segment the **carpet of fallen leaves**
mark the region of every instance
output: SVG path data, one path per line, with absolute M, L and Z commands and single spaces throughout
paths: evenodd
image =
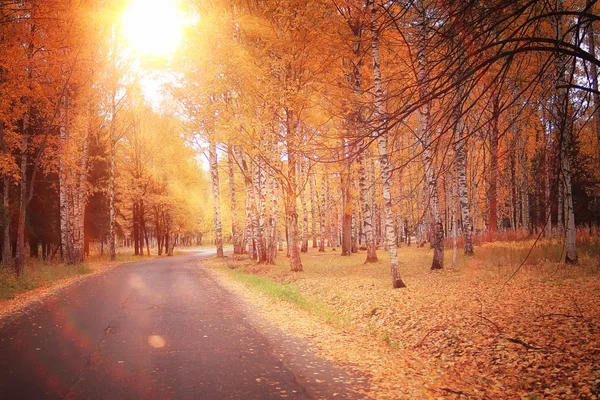
M 531 243 L 491 243 L 477 249 L 474 257 L 460 257 L 456 268 L 433 273 L 429 271 L 432 252 L 428 249 L 400 248 L 402 278 L 409 287 L 401 290 L 392 290 L 385 251 L 378 253 L 381 262 L 365 265 L 363 251 L 348 257 L 339 257 L 339 251 L 316 252 L 314 248 L 303 257 L 304 273 L 288 273 L 288 260 L 279 256 L 276 266 L 252 266 L 248 260 L 228 262 L 230 268 L 241 268 L 282 283 L 291 283 L 305 295 L 339 314 L 345 322 L 329 324 L 290 304 L 261 301 L 268 309 L 267 315 L 288 331 L 312 339 L 323 355 L 358 371 L 368 377 L 371 386 L 367 396 L 377 398 L 449 398 L 598 399 L 600 395 L 600 274 L 597 254 L 580 255 L 581 265 L 567 265 L 542 259 L 531 259 L 521 267 L 521 258 Z

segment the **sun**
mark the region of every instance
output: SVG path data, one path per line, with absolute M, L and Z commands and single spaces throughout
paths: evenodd
M 180 43 L 182 38 L 184 25 L 186 24 L 185 18 L 173 0 L 131 0 L 130 4 L 123 15 L 123 26 L 125 37 L 131 47 L 138 52 L 155 56 L 167 56 L 175 52 Z

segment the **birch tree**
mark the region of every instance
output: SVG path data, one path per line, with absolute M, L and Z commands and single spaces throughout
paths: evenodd
M 223 246 L 222 225 L 221 218 L 220 197 L 220 193 L 217 151 L 215 141 L 211 141 L 209 145 L 209 163 L 210 169 L 213 204 L 214 222 L 216 235 L 215 240 L 216 251 L 217 257 L 223 257 Z
M 419 24 L 417 63 L 417 79 L 420 84 L 420 97 L 425 104 L 420 111 L 419 122 L 420 135 L 418 139 L 422 148 L 422 153 L 424 173 L 424 183 L 428 196 L 427 205 L 431 212 L 432 220 L 434 229 L 432 241 L 432 246 L 434 250 L 434 254 L 431 267 L 432 270 L 442 269 L 444 265 L 444 230 L 440 210 L 440 206 L 435 167 L 433 157 L 432 138 L 431 103 L 424 100 L 428 97 L 426 86 L 428 82 L 426 44 L 428 41 L 429 32 L 428 21 L 426 14 L 426 9 L 424 4 L 419 4 L 420 10 L 418 10 L 420 19 Z
M 377 23 L 377 12 L 373 0 L 369 0 L 369 4 L 371 15 L 371 45 L 373 65 L 373 75 L 375 95 L 374 116 L 376 126 L 372 135 L 377 138 L 377 142 L 379 154 L 379 161 L 383 186 L 383 205 L 385 217 L 385 230 L 386 240 L 390 255 L 391 272 L 392 284 L 393 288 L 402 288 L 406 286 L 400 277 L 396 241 L 396 235 L 394 227 L 394 221 L 390 185 L 391 187 L 391 177 L 389 161 L 387 132 L 385 128 L 385 118 L 384 93 L 383 93 L 379 51 L 379 35 Z

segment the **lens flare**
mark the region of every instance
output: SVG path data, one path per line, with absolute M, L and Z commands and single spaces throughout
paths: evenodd
M 165 346 L 165 341 L 161 336 L 157 335 L 153 335 L 148 338 L 148 342 L 151 347 L 156 348 L 161 348 Z

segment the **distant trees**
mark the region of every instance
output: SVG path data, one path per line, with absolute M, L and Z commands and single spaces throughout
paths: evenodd
M 188 214 L 194 200 L 200 203 L 197 187 L 188 187 L 184 195 L 180 186 L 199 184 L 202 176 L 193 160 L 193 153 L 186 149 L 175 124 L 171 124 L 171 142 L 155 148 L 161 153 L 172 147 L 180 160 L 177 168 L 169 169 L 169 162 L 154 162 L 150 173 L 139 152 L 143 146 L 139 143 L 140 124 L 133 117 L 143 100 L 140 92 L 132 91 L 133 73 L 119 42 L 117 20 L 120 6 L 111 2 L 28 1 L 4 2 L 0 5 L 0 174 L 0 222 L 2 265 L 15 267 L 18 276 L 23 274 L 27 256 L 38 257 L 40 245 L 43 257 L 61 256 L 66 264 L 80 263 L 89 252 L 90 241 L 95 240 L 114 248 L 117 236 L 125 241 L 131 234 L 139 253 L 143 254 L 144 240 L 148 254 L 150 238 L 162 236 L 160 218 L 168 220 L 171 250 L 179 235 L 192 235 L 197 228 L 198 214 Z M 163 186 L 161 201 L 148 201 L 151 187 Z M 159 202 L 166 216 L 153 218 L 149 211 Z M 147 108 L 145 118 L 157 120 L 158 112 Z M 131 214 L 125 210 L 129 198 L 133 206 Z M 160 184 L 163 174 L 170 179 L 170 184 Z M 145 125 L 146 133 L 159 127 Z M 118 165 L 133 167 L 119 170 Z

